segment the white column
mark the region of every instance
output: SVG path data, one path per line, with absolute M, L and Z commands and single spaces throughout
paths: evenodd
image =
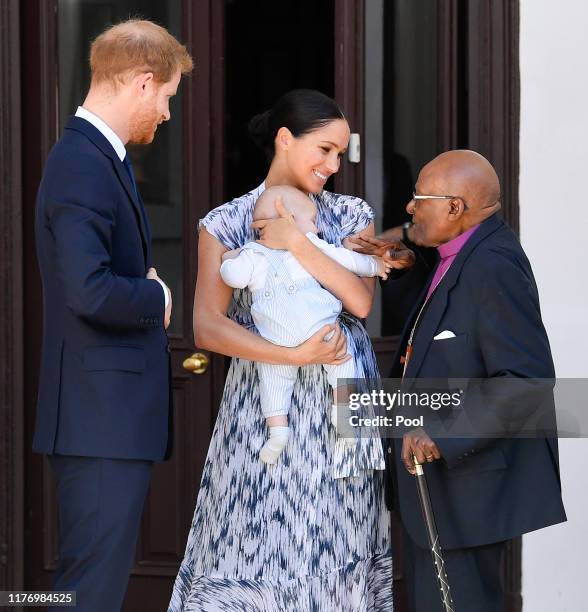
M 586 377 L 588 372 L 588 66 L 586 62 L 588 5 L 584 0 L 567 0 L 559 4 L 549 0 L 521 0 L 520 60 L 521 76 L 520 195 L 521 240 L 533 267 L 539 288 L 543 317 L 550 338 L 558 378 Z M 523 611 L 528 612 L 576 612 L 587 609 L 586 551 L 588 547 L 588 440 L 561 440 L 560 454 L 564 501 L 568 515 L 568 523 L 525 536 L 523 540 Z

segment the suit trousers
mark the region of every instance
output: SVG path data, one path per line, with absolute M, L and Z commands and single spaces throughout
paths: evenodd
M 54 579 L 53 589 L 57 591 L 75 591 L 77 600 L 76 611 L 81 612 L 115 612 L 121 609 L 127 588 L 130 571 L 133 563 L 143 508 L 149 485 L 152 466 L 152 461 L 112 459 L 74 456 L 52 455 L 49 459 L 56 484 L 59 510 L 59 563 Z
M 504 612 L 504 591 L 501 573 L 501 563 L 506 547 L 506 541 L 484 546 L 444 551 L 445 566 L 456 612 Z M 430 549 L 420 549 L 405 532 L 404 540 L 406 581 L 408 605 L 409 612 L 444 612 Z

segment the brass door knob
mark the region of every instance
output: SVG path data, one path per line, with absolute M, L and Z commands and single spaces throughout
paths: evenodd
M 183 361 L 183 366 L 186 370 L 190 371 L 195 374 L 202 374 L 207 370 L 209 362 L 208 358 L 205 354 L 199 353 L 195 353 Z

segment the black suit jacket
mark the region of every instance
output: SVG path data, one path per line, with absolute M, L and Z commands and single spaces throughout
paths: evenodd
M 504 222 L 493 216 L 481 224 L 461 250 L 424 310 L 413 341 L 413 352 L 404 379 L 488 379 L 495 382 L 498 377 L 529 379 L 554 379 L 554 370 L 548 339 L 541 319 L 537 289 L 529 262 L 517 238 Z M 559 474 L 557 438 L 509 439 L 480 436 L 463 438 L 435 438 L 444 458 L 425 467 L 442 547 L 448 549 L 469 547 L 506 540 L 524 533 L 567 520 L 562 503 Z M 414 479 L 406 470 L 400 459 L 402 439 L 394 439 L 390 445 L 389 486 L 405 527 L 414 541 L 424 548 L 428 545 Z M 390 377 L 401 378 L 402 372 L 399 357 L 405 351 L 409 334 L 429 286 L 427 282 L 401 337 L 400 350 Z M 445 330 L 453 332 L 455 337 L 444 340 L 433 340 L 434 336 Z
M 43 287 L 44 329 L 36 428 L 33 447 L 36 452 L 129 459 L 161 460 L 171 449 L 169 418 L 171 413 L 169 348 L 164 326 L 164 294 L 158 282 L 144 278 L 151 259 L 150 229 L 143 205 L 134 190 L 128 173 L 109 142 L 92 124 L 74 116 L 68 123 L 63 136 L 50 151 L 38 193 L 35 230 L 37 252 Z

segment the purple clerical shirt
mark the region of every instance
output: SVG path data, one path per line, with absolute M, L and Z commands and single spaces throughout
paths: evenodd
M 427 301 L 453 262 L 459 252 L 480 225 L 478 224 L 448 242 L 436 247 L 440 256 L 440 260 L 438 264 L 427 294 L 425 302 Z

